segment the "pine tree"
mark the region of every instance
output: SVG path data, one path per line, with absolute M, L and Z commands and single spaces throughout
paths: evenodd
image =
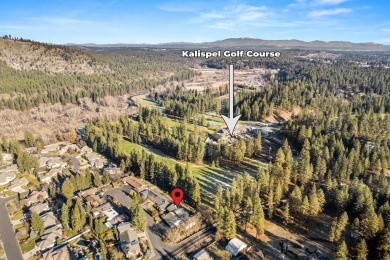
M 96 187 L 100 187 L 102 186 L 102 182 L 101 177 L 98 173 L 93 173 L 93 185 Z
M 313 167 L 310 162 L 310 144 L 308 140 L 309 139 L 305 139 L 303 147 L 300 154 L 300 159 L 298 163 L 298 172 L 299 178 L 303 185 L 305 185 L 312 177 L 313 171 Z
M 390 254 L 390 228 L 388 227 L 384 230 L 383 234 L 380 237 L 378 246 L 378 250 L 382 252 L 384 256 Z
M 66 200 L 71 200 L 71 199 L 74 195 L 75 190 L 76 192 L 76 188 L 75 186 L 69 178 L 67 178 L 63 183 L 61 189 L 61 193 L 68 199 Z
M 201 201 L 200 186 L 198 181 L 193 177 L 193 188 L 192 195 L 191 199 L 194 207 L 197 208 L 201 205 Z
M 288 224 L 290 219 L 289 203 L 287 203 L 284 209 L 283 216 L 283 218 L 284 224 Z
M 254 152 L 256 155 L 260 155 L 261 153 L 262 147 L 261 138 L 262 140 L 261 133 L 260 131 L 259 131 L 256 137 L 254 144 Z
M 146 216 L 141 204 L 136 205 L 138 206 L 133 207 L 133 208 L 131 211 L 132 221 L 133 225 L 136 230 L 141 231 L 145 230 L 147 223 Z
M 225 232 L 225 238 L 228 240 L 230 240 L 236 237 L 236 223 L 235 216 L 233 212 L 234 211 L 228 211 L 225 223 L 224 222 L 225 226 L 224 228 Z
M 244 202 L 243 213 L 243 215 L 244 227 L 246 231 L 247 224 L 251 222 L 253 211 L 253 206 L 252 201 L 250 197 L 247 197 Z
M 81 228 L 81 213 L 79 207 L 76 206 L 78 205 L 74 205 L 71 211 L 71 226 L 73 231 L 78 232 Z
M 104 171 L 102 180 L 105 186 L 106 185 L 110 183 L 110 179 L 109 175 L 107 171 Z
M 357 245 L 356 250 L 357 253 L 356 258 L 358 260 L 365 260 L 367 259 L 368 251 L 367 245 L 364 239 L 361 239 Z
M 102 258 L 102 260 L 107 260 L 107 251 L 106 244 L 101 240 L 99 240 L 100 247 L 100 251 Z
M 271 219 L 273 216 L 274 207 L 273 203 L 274 205 L 273 199 L 274 195 L 273 194 L 273 189 L 271 186 L 270 191 L 268 197 L 268 204 L 267 202 L 268 208 L 268 217 Z
M 40 236 L 43 234 L 44 230 L 44 225 L 43 221 L 37 212 L 33 212 L 31 218 L 31 226 L 34 231 Z
M 349 254 L 347 246 L 344 240 L 338 247 L 337 250 L 335 258 L 337 260 L 347 260 L 349 259 L 348 254 Z
M 337 242 L 340 240 L 344 230 L 345 230 L 345 228 L 348 223 L 348 216 L 346 212 L 345 212 L 340 216 L 335 218 L 332 223 L 331 226 L 331 228 L 329 236 L 329 240 L 332 242 Z
M 256 229 L 256 236 L 260 235 L 264 233 L 264 214 L 263 209 L 261 203 L 261 199 L 257 196 L 255 196 L 253 206 L 253 223 Z
M 312 217 L 316 217 L 319 213 L 321 208 L 320 205 L 319 200 L 318 202 L 317 191 L 315 185 L 313 185 L 313 186 L 310 193 L 309 200 L 309 215 Z
M 309 210 L 310 206 L 309 201 L 307 196 L 304 196 L 302 203 L 301 210 L 301 214 L 305 216 L 309 214 Z
M 281 182 L 278 182 L 277 186 L 276 187 L 274 198 L 275 199 L 275 203 L 278 204 L 280 201 L 283 195 L 283 188 Z
M 62 223 L 64 227 L 64 228 L 69 230 L 70 229 L 69 224 L 69 206 L 65 203 L 64 202 L 61 210 L 61 217 Z

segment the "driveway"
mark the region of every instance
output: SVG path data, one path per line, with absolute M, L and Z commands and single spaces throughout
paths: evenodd
M 23 256 L 14 232 L 11 221 L 9 217 L 7 209 L 5 203 L 9 200 L 16 198 L 18 197 L 16 195 L 11 197 L 5 198 L 0 198 L 0 214 L 1 218 L 0 227 L 0 231 L 1 237 L 3 241 L 3 244 L 7 259 L 18 260 L 23 260 Z

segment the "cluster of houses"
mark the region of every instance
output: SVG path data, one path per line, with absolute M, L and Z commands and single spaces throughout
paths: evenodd
M 232 137 L 229 132 L 227 128 L 222 128 L 209 135 L 205 141 L 207 143 L 216 143 L 220 140 L 225 141 L 229 143 L 233 143 L 237 139 L 242 139 L 247 140 L 256 137 L 260 132 L 263 137 L 269 136 L 276 132 L 280 130 L 280 126 L 278 126 L 272 123 L 253 123 L 246 125 L 236 125 L 234 132 L 234 136 Z
M 24 192 L 29 189 L 28 188 L 29 181 L 24 177 L 20 178 L 16 178 L 16 175 L 19 171 L 18 166 L 15 164 L 7 164 L 9 165 L 2 166 L 0 169 L 0 186 L 6 186 L 4 190 L 8 191 L 17 192 Z
M 44 230 L 43 234 L 36 242 L 36 246 L 39 251 L 44 252 L 55 245 L 58 239 L 61 239 L 63 234 L 63 228 L 47 201 L 48 197 L 49 197 L 47 192 L 43 190 L 41 191 L 36 190 L 31 192 L 27 198 L 20 201 L 20 205 L 25 208 L 28 208 L 28 213 L 24 214 L 24 218 L 31 218 L 33 213 L 37 213 L 41 218 L 43 222 Z M 33 238 L 38 237 L 34 230 L 30 230 L 30 237 Z
M 163 195 L 156 191 L 150 188 L 144 183 L 139 179 L 133 176 L 130 176 L 123 179 L 127 186 L 125 184 L 124 188 L 128 187 L 133 190 L 139 193 L 144 200 L 146 201 L 145 204 L 150 204 L 158 210 L 161 214 L 161 216 L 165 223 L 171 228 L 179 225 L 179 224 L 187 222 L 189 218 L 189 213 L 183 208 L 178 208 L 173 204 L 171 200 L 167 198 Z M 188 225 L 187 228 L 194 226 L 189 223 L 189 227 Z

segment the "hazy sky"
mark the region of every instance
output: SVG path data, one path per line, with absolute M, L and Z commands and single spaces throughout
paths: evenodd
M 361 0 L 294 0 L 234 1 L 225 0 L 221 1 L 188 1 L 183 0 L 161 1 L 142 1 L 78 0 L 46 1 L 24 0 L 0 0 L 0 35 L 9 34 L 19 37 L 54 43 L 155 43 L 185 41 L 201 42 L 240 37 L 254 37 L 264 39 L 298 39 L 307 41 L 316 40 L 339 40 L 357 42 L 374 42 L 386 44 L 390 44 L 390 1 L 386 0 L 377 1 Z

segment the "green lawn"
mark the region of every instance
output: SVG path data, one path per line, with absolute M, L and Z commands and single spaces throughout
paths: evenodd
M 17 192 L 11 191 L 10 191 L 6 190 L 8 191 L 3 191 L 2 194 L 2 196 L 7 197 L 9 197 L 17 194 Z
M 15 213 L 11 218 L 11 220 L 17 220 L 23 218 L 23 214 L 22 210 L 19 210 L 16 212 Z
M 29 239 L 24 243 L 20 244 L 22 252 L 25 253 L 30 251 L 34 249 L 35 247 L 35 239 Z

